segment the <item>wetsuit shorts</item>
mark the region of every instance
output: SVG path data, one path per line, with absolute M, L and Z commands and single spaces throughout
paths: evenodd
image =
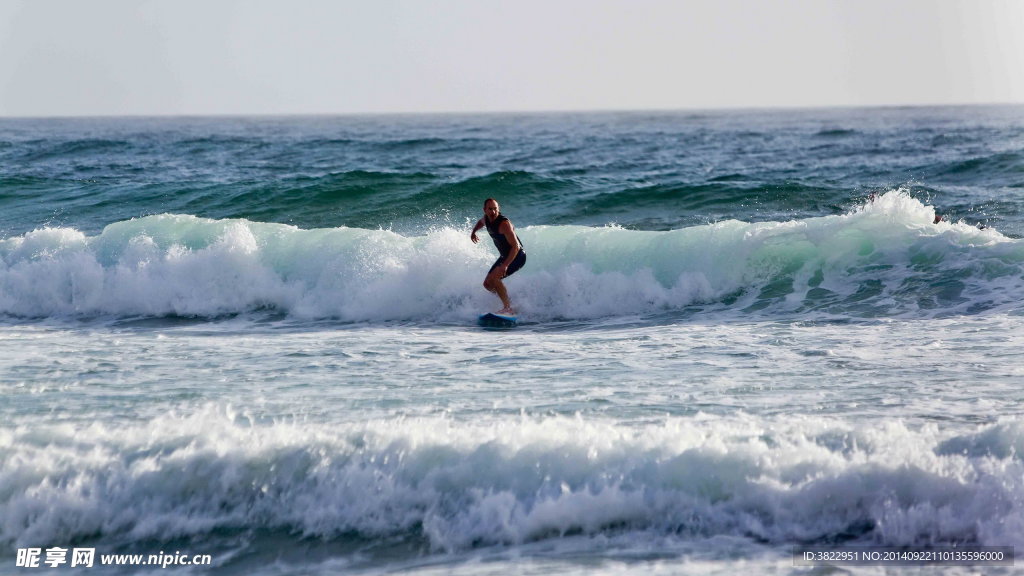
M 522 268 L 526 261 L 526 254 L 524 250 L 520 249 L 517 255 L 508 268 L 503 278 L 506 278 Z M 492 272 L 504 262 L 505 258 L 500 256 L 497 261 L 493 264 L 488 273 Z

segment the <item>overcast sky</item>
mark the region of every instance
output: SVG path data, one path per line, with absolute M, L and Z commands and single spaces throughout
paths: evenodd
M 0 116 L 353 113 L 392 112 L 682 109 L 732 107 L 790 107 L 1024 102 L 1024 0 L 0 0 Z

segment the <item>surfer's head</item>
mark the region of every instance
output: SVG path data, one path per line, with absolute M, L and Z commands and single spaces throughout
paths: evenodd
M 492 198 L 488 198 L 484 203 L 484 213 L 487 218 L 492 221 L 500 214 L 500 208 L 499 204 L 496 200 Z

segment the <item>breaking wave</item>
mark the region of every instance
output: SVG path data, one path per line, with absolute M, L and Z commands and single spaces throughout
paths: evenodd
M 519 229 L 528 255 L 528 266 L 507 281 L 521 313 L 534 320 L 727 311 L 742 313 L 862 318 L 970 314 L 1016 306 L 1024 295 L 1024 242 L 963 223 L 934 222 L 935 210 L 901 191 L 892 191 L 846 214 L 780 222 L 747 223 L 733 220 L 667 231 L 637 231 L 617 227 L 537 226 Z M 336 319 L 359 322 L 402 321 L 462 322 L 497 302 L 479 286 L 495 254 L 490 246 L 470 244 L 466 229 L 437 228 L 419 236 L 405 236 L 391 231 L 354 228 L 307 229 L 241 219 L 213 220 L 187 215 L 159 215 L 113 223 L 93 237 L 71 228 L 44 228 L 0 241 L 0 314 L 21 318 L 171 316 L 213 317 L 268 310 L 302 319 Z

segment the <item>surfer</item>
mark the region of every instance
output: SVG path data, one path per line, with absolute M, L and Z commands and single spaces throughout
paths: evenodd
M 515 232 L 512 222 L 506 217 L 500 214 L 500 205 L 494 198 L 488 198 L 484 203 L 484 217 L 478 220 L 471 233 L 470 237 L 473 243 L 480 242 L 476 232 L 485 226 L 499 252 L 500 256 L 490 269 L 483 283 L 484 287 L 489 291 L 497 294 L 502 301 L 503 307 L 498 314 L 511 314 L 515 313 L 502 280 L 519 270 L 526 263 L 526 255 L 521 242 Z

